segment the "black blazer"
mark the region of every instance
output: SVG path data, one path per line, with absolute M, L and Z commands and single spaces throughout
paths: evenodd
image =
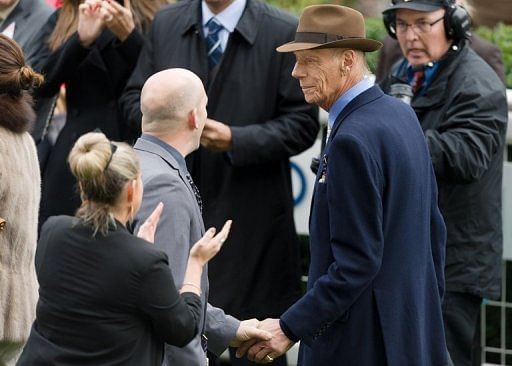
M 18 365 L 54 365 L 112 365 L 161 366 L 164 342 L 179 346 L 187 344 L 197 333 L 201 306 L 199 297 L 192 293 L 179 294 L 175 287 L 166 254 L 141 239 L 130 234 L 124 226 L 118 223 L 105 237 L 99 234 L 93 239 L 91 228 L 80 223 L 75 217 L 58 216 L 48 219 L 43 227 L 36 254 L 36 270 L 40 286 L 36 320 Z

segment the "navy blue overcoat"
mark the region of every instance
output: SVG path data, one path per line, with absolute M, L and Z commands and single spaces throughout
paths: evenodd
M 378 86 L 374 86 L 351 101 L 338 117 L 332 129 L 316 179 L 310 219 L 310 240 L 311 260 L 307 293 L 280 318 L 283 326 L 301 342 L 299 366 L 370 366 L 377 365 L 406 366 L 439 366 L 448 364 L 441 310 L 441 301 L 444 289 L 444 264 L 446 233 L 445 226 L 437 204 L 437 186 L 424 136 L 413 110 L 403 102 L 383 94 Z

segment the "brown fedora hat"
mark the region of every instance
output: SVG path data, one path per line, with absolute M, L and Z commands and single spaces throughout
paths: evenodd
M 371 39 L 366 38 L 365 26 L 364 19 L 361 13 L 351 8 L 337 5 L 329 5 L 315 5 L 306 7 L 300 17 L 299 22 L 294 41 L 285 44 L 277 48 L 277 52 L 291 52 L 310 49 L 337 48 L 345 48 L 354 49 L 366 52 L 376 51 L 382 47 L 382 43 Z

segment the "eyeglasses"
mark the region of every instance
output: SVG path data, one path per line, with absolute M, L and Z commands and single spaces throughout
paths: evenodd
M 407 27 L 411 27 L 413 31 L 417 34 L 421 34 L 428 33 L 432 30 L 432 26 L 444 19 L 444 16 L 430 23 L 425 21 L 419 21 L 412 24 L 409 24 L 405 22 L 399 20 L 395 22 L 396 32 L 399 34 L 403 34 L 407 32 Z

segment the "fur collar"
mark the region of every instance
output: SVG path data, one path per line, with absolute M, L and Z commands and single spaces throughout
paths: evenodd
M 0 93 L 0 126 L 1 126 L 15 133 L 22 133 L 31 129 L 35 119 L 35 113 L 32 107 L 32 97 L 26 92 L 24 92 L 19 96 L 14 97 L 6 93 Z

